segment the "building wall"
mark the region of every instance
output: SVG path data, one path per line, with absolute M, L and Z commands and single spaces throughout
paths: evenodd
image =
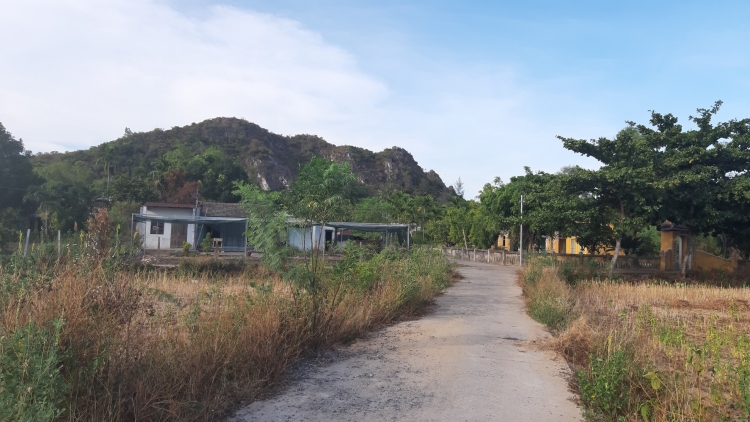
M 323 233 L 321 233 L 322 227 L 317 225 L 310 228 L 290 227 L 288 231 L 289 235 L 289 246 L 294 247 L 300 250 L 309 251 L 313 249 L 316 245 L 320 249 L 324 248 L 325 237 Z M 335 234 L 335 229 L 330 227 L 326 227 L 327 230 L 333 230 Z
M 171 223 L 164 223 L 164 233 L 160 235 L 151 234 L 151 222 L 144 222 L 137 225 L 137 229 L 143 240 L 143 247 L 146 249 L 169 249 L 171 237 Z M 194 213 L 193 209 L 175 208 L 160 208 L 143 206 L 141 210 L 142 214 L 164 217 L 192 217 Z M 187 224 L 187 241 L 194 249 L 195 230 L 196 228 L 194 224 Z
M 707 253 L 702 251 L 695 251 L 695 267 L 704 270 L 717 270 L 729 272 L 734 272 L 737 268 L 737 259 L 724 259 Z

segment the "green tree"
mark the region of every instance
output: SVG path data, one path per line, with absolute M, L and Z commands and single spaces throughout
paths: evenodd
M 41 182 L 40 178 L 34 174 L 29 158 L 31 153 L 24 148 L 23 140 L 16 140 L 0 122 L 0 202 L 3 208 L 13 208 L 25 213 L 33 212 L 36 204 L 24 202 L 24 197 L 28 192 L 28 188 Z
M 248 241 L 254 249 L 262 253 L 264 263 L 271 269 L 283 275 L 287 272 L 289 251 L 287 247 L 288 237 L 288 215 L 281 207 L 278 193 L 261 191 L 257 186 L 243 182 L 236 182 L 234 194 L 241 198 L 240 203 L 248 217 L 248 230 L 246 234 Z
M 732 244 L 746 255 L 750 253 L 750 176 L 750 119 L 714 123 L 713 119 L 720 109 L 721 102 L 717 101 L 711 108 L 697 110 L 697 115 L 689 117 L 698 129 L 684 130 L 674 115 L 652 112 L 650 126 L 637 125 L 640 135 L 649 141 L 657 152 L 657 165 L 655 169 L 655 182 L 660 191 L 659 206 L 655 223 L 667 220 L 687 226 L 696 234 L 709 234 L 722 237 L 727 255 L 727 244 Z
M 348 200 L 344 194 L 348 185 L 354 181 L 355 177 L 351 172 L 348 163 L 337 163 L 313 156 L 310 162 L 300 167 L 298 179 L 292 183 L 284 198 L 286 207 L 293 216 L 304 222 L 304 227 L 312 227 L 314 223 L 324 227 L 327 223 L 343 216 L 349 207 Z M 312 294 L 313 310 L 313 328 L 317 327 L 318 319 L 319 299 L 318 295 L 321 264 L 319 252 L 323 233 L 322 229 L 317 239 L 312 239 L 313 245 L 312 253 L 305 267 L 305 271 L 298 272 L 296 278 L 301 281 Z
M 114 201 L 135 202 L 141 202 L 154 201 L 158 199 L 158 193 L 153 183 L 146 178 L 138 177 L 129 177 L 125 175 L 119 175 L 112 183 L 112 198 Z
M 29 188 L 29 192 L 24 196 L 24 202 L 31 202 L 39 205 L 38 215 L 39 213 L 44 220 L 44 227 L 45 241 L 49 239 L 49 233 L 48 232 L 50 215 L 53 211 L 52 207 L 60 203 L 60 199 L 56 192 L 52 190 L 46 184 L 42 186 L 33 186 Z
M 589 170 L 579 169 L 569 176 L 568 182 L 571 189 L 579 195 L 590 199 L 589 206 L 596 214 L 610 217 L 609 223 L 616 238 L 614 253 L 610 269 L 610 276 L 613 271 L 622 246 L 623 236 L 634 235 L 651 222 L 657 210 L 658 192 L 655 182 L 656 146 L 651 139 L 643 137 L 632 124 L 617 134 L 613 139 L 601 138 L 594 140 L 579 140 L 560 137 L 566 149 L 597 159 L 603 165 L 597 170 Z

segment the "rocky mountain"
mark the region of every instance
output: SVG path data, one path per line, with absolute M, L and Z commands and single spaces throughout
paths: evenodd
M 106 167 L 114 175 L 146 175 L 158 168 L 166 154 L 178 148 L 199 154 L 211 147 L 217 148 L 236 160 L 248 175 L 248 179 L 268 190 L 283 190 L 296 178 L 299 165 L 316 156 L 339 162 L 349 162 L 358 182 L 369 195 L 385 189 L 399 190 L 413 194 L 430 194 L 443 203 L 454 194 L 452 188 L 446 186 L 438 175 L 432 170 L 425 172 L 409 152 L 402 148 L 394 147 L 375 153 L 365 149 L 352 146 L 336 146 L 317 136 L 309 135 L 281 136 L 242 119 L 232 118 L 214 118 L 203 122 L 165 130 L 157 129 L 147 132 L 134 133 L 127 131 L 123 137 L 89 149 L 65 153 L 49 153 L 35 155 L 32 160 L 35 167 L 43 167 L 61 161 L 69 165 L 86 166 L 100 179 L 106 177 Z M 101 163 L 110 163 L 108 167 Z

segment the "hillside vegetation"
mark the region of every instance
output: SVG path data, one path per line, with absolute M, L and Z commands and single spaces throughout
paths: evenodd
M 419 195 L 431 195 L 441 202 L 447 201 L 452 193 L 434 171 L 425 172 L 407 151 L 396 146 L 377 153 L 353 146 L 336 146 L 315 135 L 284 136 L 275 134 L 255 124 L 236 118 L 215 118 L 198 123 L 166 130 L 157 129 L 147 132 L 134 133 L 128 130 L 122 138 L 85 150 L 63 153 L 36 154 L 31 160 L 34 167 L 40 174 L 51 177 L 60 174 L 62 169 L 70 169 L 74 172 L 85 173 L 87 178 L 98 184 L 101 194 L 122 195 L 122 191 L 141 190 L 134 194 L 159 196 L 160 191 L 149 192 L 136 185 L 150 185 L 160 174 L 167 173 L 161 183 L 173 190 L 165 195 L 172 196 L 186 182 L 201 181 L 202 192 L 207 199 L 231 202 L 232 181 L 248 180 L 265 189 L 277 191 L 284 189 L 297 177 L 299 165 L 308 162 L 315 156 L 338 162 L 348 162 L 357 179 L 360 196 L 370 196 L 385 189 Z M 108 177 L 112 186 L 106 187 Z

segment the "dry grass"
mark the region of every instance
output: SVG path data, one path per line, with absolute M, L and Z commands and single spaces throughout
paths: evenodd
M 49 326 L 56 317 L 65 319 L 59 347 L 64 356 L 61 374 L 70 386 L 61 420 L 216 420 L 227 416 L 228 412 L 263 395 L 278 379 L 291 362 L 303 354 L 360 336 L 372 328 L 418 311 L 447 285 L 449 266 L 442 257 L 426 252 L 420 256 L 377 262 L 377 279 L 365 289 L 353 285 L 347 274 L 327 277 L 320 291 L 320 310 L 317 327 L 312 326 L 311 295 L 257 266 L 251 266 L 238 273 L 219 277 L 206 275 L 186 276 L 164 271 L 113 271 L 95 259 L 58 264 L 43 271 L 49 277 L 0 270 L 5 286 L 31 284 L 12 293 L 0 292 L 3 307 L 0 311 L 0 335 L 7 336 L 32 321 L 41 326 Z
M 561 281 L 552 268 L 532 269 L 540 274 L 533 288 L 524 288 L 530 311 L 539 297 L 560 295 L 560 300 L 568 302 L 567 320 L 548 345 L 562 354 L 578 372 L 577 380 L 581 391 L 587 391 L 592 397 L 583 396 L 582 401 L 590 410 L 586 415 L 593 420 L 606 420 L 615 414 L 625 420 L 696 421 L 748 420 L 750 411 L 750 289 L 654 283 L 626 284 L 605 281 L 583 282 L 570 286 Z M 609 409 L 594 392 L 608 393 L 605 386 L 616 371 L 607 366 L 618 352 L 625 357 L 621 386 L 615 386 Z M 549 286 L 544 294 L 534 293 L 538 286 Z M 529 285 L 524 279 L 535 278 L 522 275 L 522 284 Z

